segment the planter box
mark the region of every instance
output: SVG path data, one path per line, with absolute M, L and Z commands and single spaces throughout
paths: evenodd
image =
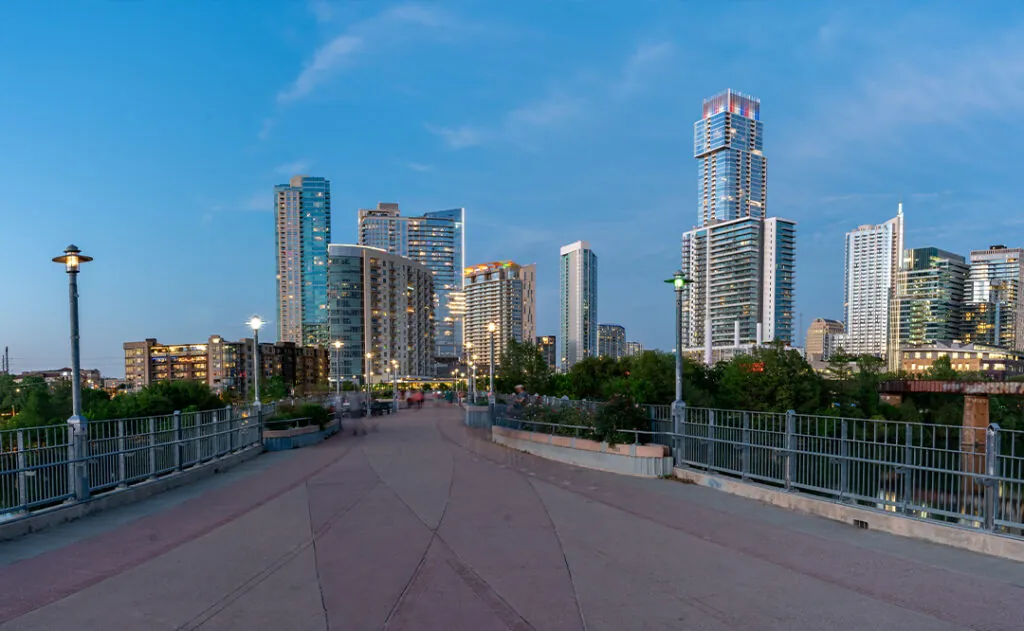
M 634 444 L 610 446 L 605 442 L 517 430 L 495 426 L 491 428 L 492 440 L 499 444 L 549 459 L 584 467 L 617 473 L 649 477 L 672 475 L 673 459 L 669 456 L 667 447 L 662 445 L 638 445 Z
M 492 428 L 489 406 L 465 405 L 465 425 L 469 427 L 488 429 Z
M 327 424 L 322 431 L 316 425 L 294 428 L 287 430 L 264 431 L 263 436 L 264 450 L 269 451 L 278 451 L 304 447 L 318 443 L 340 430 L 340 423 L 337 419 Z

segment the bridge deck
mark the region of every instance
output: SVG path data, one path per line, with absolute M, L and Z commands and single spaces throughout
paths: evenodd
M 1020 629 L 1024 614 L 1024 565 L 872 532 L 776 509 L 693 485 L 617 476 L 574 468 L 500 448 L 461 426 L 455 410 L 427 408 L 372 420 L 377 428 L 364 437 L 340 436 L 311 449 L 266 455 L 206 482 L 0 545 L 0 631 L 59 629 L 148 630 L 174 629 L 319 630 L 323 629 L 552 630 L 899 629 L 903 630 Z

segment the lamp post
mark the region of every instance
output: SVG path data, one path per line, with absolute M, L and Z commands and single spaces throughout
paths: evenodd
M 365 363 L 364 370 L 366 382 L 366 414 L 369 418 L 371 414 L 371 394 L 370 377 L 372 374 L 370 365 L 370 361 L 373 355 L 371 351 L 365 354 Z
M 87 499 L 89 495 L 89 473 L 86 460 L 88 435 L 87 430 L 87 421 L 82 412 L 81 404 L 80 351 L 78 296 L 77 277 L 81 264 L 93 261 L 92 257 L 82 255 L 80 249 L 73 244 L 66 247 L 63 256 L 53 257 L 53 262 L 63 264 L 69 279 L 69 301 L 72 372 L 72 415 L 67 421 L 71 435 L 69 459 L 69 473 L 72 478 L 76 499 L 81 500 Z
M 391 359 L 392 369 L 392 388 L 393 410 L 396 414 L 399 410 L 398 381 L 398 377 L 399 361 L 395 359 Z
M 254 315 L 248 323 L 253 332 L 254 337 L 253 346 L 253 376 L 254 398 L 254 405 L 258 410 L 261 406 L 259 387 L 259 377 L 261 370 L 260 356 L 258 336 L 258 332 L 264 323 L 260 317 Z
M 344 344 L 341 340 L 335 340 L 332 344 L 335 350 L 336 370 L 331 371 L 335 373 L 336 389 L 336 393 L 340 401 L 341 389 L 341 350 Z
M 682 402 L 683 392 L 683 376 L 681 315 L 684 286 L 690 282 L 681 270 L 675 272 L 672 279 L 665 280 L 664 282 L 674 284 L 676 298 L 675 313 L 675 341 L 675 366 L 676 370 L 675 389 L 675 400 L 676 404 Z
M 495 360 L 494 362 L 496 324 L 493 322 L 489 322 L 487 326 L 490 340 L 489 367 L 489 402 L 493 407 L 495 400 L 494 370 Z

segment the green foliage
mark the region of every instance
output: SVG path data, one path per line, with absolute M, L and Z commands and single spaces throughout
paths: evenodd
M 527 392 L 534 393 L 550 391 L 552 384 L 552 373 L 541 352 L 537 346 L 529 342 L 517 342 L 513 340 L 509 340 L 505 351 L 500 356 L 500 371 L 495 385 L 498 390 L 509 392 L 518 384 L 523 385 Z
M 330 412 L 323 406 L 312 402 L 298 405 L 286 404 L 278 404 L 274 415 L 268 422 L 268 427 L 275 429 L 286 429 L 297 426 L 316 425 L 322 430 L 330 421 Z
M 633 442 L 636 438 L 635 434 L 622 432 L 621 430 L 633 430 L 650 431 L 650 422 L 645 408 L 639 407 L 630 397 L 616 395 L 600 407 L 594 417 L 594 439 L 605 441 L 611 444 Z M 643 442 L 642 434 L 639 441 Z

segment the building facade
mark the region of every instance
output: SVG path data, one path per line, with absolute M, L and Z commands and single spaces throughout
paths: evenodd
M 553 372 L 557 372 L 559 366 L 558 357 L 557 336 L 540 336 L 536 338 L 536 345 L 549 369 Z
M 329 248 L 328 275 L 328 296 L 329 332 L 331 342 L 340 341 L 343 345 L 339 352 L 331 351 L 332 374 L 337 378 L 362 382 L 368 375 L 374 382 L 396 370 L 400 376 L 432 376 L 434 367 L 434 277 L 430 269 L 420 262 L 375 248 L 357 245 L 331 244 Z
M 755 345 L 775 340 L 790 344 L 793 340 L 793 315 L 795 287 L 796 233 L 795 222 L 780 218 L 744 218 L 719 222 L 689 231 L 683 235 L 681 270 L 689 281 L 683 289 L 682 337 L 685 349 L 705 349 L 705 361 L 714 347 Z
M 644 349 L 642 343 L 634 341 L 627 341 L 625 347 L 625 356 L 637 357 L 643 354 Z
M 500 358 L 510 341 L 533 343 L 536 336 L 536 264 L 520 265 L 511 261 L 497 261 L 465 268 L 464 273 L 465 319 L 465 334 L 466 350 L 463 355 L 469 357 L 475 355 L 482 365 L 491 362 L 489 324 L 495 324 L 495 364 L 500 363 Z
M 938 358 L 948 357 L 952 368 L 959 372 L 979 372 L 984 373 L 991 378 L 999 380 L 1024 374 L 1024 353 L 995 347 L 977 344 L 939 343 L 901 349 L 901 370 L 912 375 L 927 371 Z
M 598 324 L 598 356 L 617 360 L 625 356 L 626 352 L 626 332 L 623 326 L 615 324 Z
M 70 382 L 72 377 L 72 370 L 69 366 L 64 368 L 49 370 L 36 370 L 23 372 L 15 379 L 18 381 L 28 378 L 42 378 L 47 385 L 54 385 L 63 382 Z M 105 389 L 105 380 L 98 369 L 80 369 L 80 384 L 82 388 L 97 389 Z
M 731 90 L 727 90 L 703 101 L 702 118 L 694 123 L 694 156 L 698 161 L 698 226 L 705 226 L 715 221 L 729 221 L 746 217 L 763 218 L 767 216 L 767 202 L 766 187 L 767 161 L 763 153 L 763 126 L 760 120 L 760 100 Z
M 764 342 L 776 340 L 792 345 L 796 250 L 796 222 L 767 215 L 767 161 L 763 151 L 763 130 L 758 99 L 728 89 L 704 101 L 701 119 L 694 124 L 694 156 L 698 163 L 698 225 L 682 236 L 681 268 L 688 282 L 683 291 L 682 337 L 685 351 L 689 356 L 703 356 L 705 363 L 713 363 L 716 357 L 726 357 Z
M 327 343 L 326 277 L 327 249 L 331 234 L 330 182 L 324 178 L 299 175 L 292 178 L 289 183 L 275 186 L 276 242 L 277 272 L 278 340 L 302 345 L 323 345 Z
M 965 301 L 963 338 L 965 342 L 982 344 L 1009 350 L 1024 350 L 1024 265 L 1024 249 L 993 245 L 989 249 L 972 251 L 970 257 L 970 267 L 965 294 Z
M 898 319 L 898 305 L 895 300 L 897 280 L 903 252 L 904 224 L 901 202 L 896 217 L 879 225 L 863 225 L 847 233 L 845 239 L 844 292 L 845 351 L 853 355 L 868 354 L 883 358 L 890 357 L 889 349 L 899 349 L 895 339 L 890 333 Z
M 831 352 L 829 336 L 844 333 L 844 325 L 839 321 L 821 318 L 815 318 L 807 329 L 805 340 L 805 357 L 809 363 L 828 361 Z
M 957 342 L 963 338 L 964 300 L 965 286 L 969 269 L 965 257 L 932 247 L 905 250 L 897 284 L 898 330 L 898 342 L 901 347 Z
M 248 397 L 253 385 L 253 340 L 244 338 L 238 341 L 228 341 L 215 334 L 204 343 L 194 343 L 165 345 L 152 338 L 137 342 L 123 343 L 125 358 L 125 391 L 136 391 L 160 381 L 198 381 L 207 384 L 214 393 L 220 394 L 231 391 L 243 398 Z M 329 371 L 328 350 L 319 346 L 300 346 L 290 342 L 260 343 L 261 380 L 279 376 L 291 393 L 299 394 L 308 393 L 326 385 Z
M 585 358 L 597 356 L 597 336 L 598 276 L 597 257 L 587 241 L 578 241 L 560 248 L 560 303 L 559 362 L 563 371 L 568 371 L 571 366 Z
M 465 210 L 461 208 L 426 213 L 418 216 L 401 216 L 398 203 L 378 203 L 376 209 L 359 209 L 359 245 L 373 247 L 414 260 L 426 266 L 432 272 L 435 295 L 434 300 L 435 354 L 438 364 L 451 366 L 460 356 L 464 346 L 463 323 L 465 304 L 463 290 Z

